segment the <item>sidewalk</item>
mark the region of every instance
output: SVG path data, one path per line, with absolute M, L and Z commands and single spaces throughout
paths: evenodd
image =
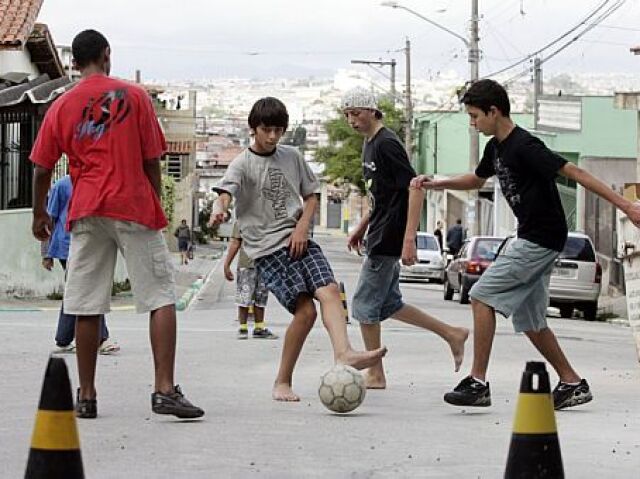
M 200 286 L 216 266 L 225 248 L 225 244 L 221 242 L 215 242 L 205 245 L 197 245 L 193 259 L 186 265 L 180 265 L 180 253 L 171 253 L 173 263 L 175 267 L 176 291 L 178 298 L 182 298 L 201 279 Z M 53 300 L 41 297 L 35 298 L 17 298 L 6 295 L 0 299 L 0 312 L 23 312 L 56 311 L 60 309 L 61 300 Z M 111 311 L 135 310 L 131 291 L 125 291 L 111 297 Z

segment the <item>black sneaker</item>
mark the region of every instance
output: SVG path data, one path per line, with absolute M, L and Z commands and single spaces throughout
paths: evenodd
M 151 394 L 152 407 L 152 411 L 157 414 L 164 414 L 173 415 L 179 418 L 198 418 L 204 415 L 204 411 L 200 408 L 195 406 L 185 398 L 179 386 L 176 385 L 173 392 L 169 394 L 164 394 L 159 392 L 155 392 Z
M 278 337 L 277 335 L 272 332 L 267 328 L 262 328 L 258 329 L 254 329 L 252 334 L 253 338 L 266 339 L 277 339 Z
M 593 397 L 586 379 L 582 379 L 577 385 L 573 385 L 561 382 L 553 389 L 554 409 L 558 410 L 583 404 L 591 401 Z
M 486 407 L 491 405 L 491 396 L 488 382 L 484 385 L 471 376 L 467 376 L 455 387 L 453 391 L 445 394 L 444 397 L 444 401 L 452 405 L 463 406 Z
M 86 419 L 93 419 L 97 417 L 97 399 L 88 399 L 80 400 L 80 389 L 78 387 L 77 392 L 75 409 L 76 413 L 76 417 Z

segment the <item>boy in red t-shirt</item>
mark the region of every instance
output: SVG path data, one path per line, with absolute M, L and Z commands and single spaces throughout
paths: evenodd
M 73 189 L 66 226 L 72 233 L 64 301 L 66 313 L 77 315 L 76 342 L 80 387 L 77 394 L 76 415 L 82 418 L 94 418 L 98 415 L 94 380 L 99 338 L 99 316 L 110 312 L 110 294 L 118 249 L 124 255 L 138 312 L 150 312 L 150 334 L 155 366 L 155 390 L 152 396 L 152 410 L 159 414 L 171 414 L 181 418 L 202 417 L 204 411 L 190 403 L 173 380 L 176 342 L 175 283 L 171 261 L 161 230 L 167 223 L 159 199 L 161 183 L 160 157 L 167 147 L 149 98 L 144 90 L 126 82 L 110 78 L 110 47 L 105 37 L 97 31 L 85 30 L 76 36 L 71 46 L 75 64 L 83 78 L 74 88 L 55 101 L 46 115 L 31 153 L 31 159 L 35 164 L 34 176 L 33 235 L 40 240 L 48 239 L 51 229 L 51 220 L 47 214 L 45 202 L 53 168 L 63 153 L 68 157 Z

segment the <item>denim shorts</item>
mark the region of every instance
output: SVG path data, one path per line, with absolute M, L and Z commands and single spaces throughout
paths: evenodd
M 331 268 L 319 245 L 310 239 L 306 251 L 303 257 L 295 260 L 290 257 L 288 247 L 282 248 L 268 255 L 255 259 L 255 266 L 263 282 L 281 304 L 291 313 L 295 313 L 298 296 L 302 294 L 314 295 L 316 290 L 320 288 L 336 282 Z
M 372 324 L 380 322 L 390 317 L 404 306 L 399 285 L 400 266 L 398 257 L 377 255 L 367 256 L 363 263 L 358 282 L 352 301 L 352 317 L 363 324 Z
M 468 295 L 473 299 L 492 307 L 496 311 L 506 317 L 511 316 L 515 332 L 539 331 L 547 327 L 546 316 L 547 307 L 549 302 L 549 284 L 551 273 L 559 252 L 554 250 L 548 249 L 526 240 L 518 238 L 511 243 L 506 251 L 502 252 L 495 261 L 484 273 L 471 289 Z

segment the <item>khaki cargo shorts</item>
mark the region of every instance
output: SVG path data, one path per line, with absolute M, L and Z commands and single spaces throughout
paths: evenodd
M 150 229 L 137 223 L 101 217 L 87 217 L 73 222 L 66 284 L 64 298 L 65 313 L 79 315 L 96 315 L 109 313 L 114 272 L 118 250 L 123 255 L 131 284 L 137 313 L 153 311 L 163 306 L 175 304 L 176 300 L 174 270 L 166 243 L 160 231 Z

